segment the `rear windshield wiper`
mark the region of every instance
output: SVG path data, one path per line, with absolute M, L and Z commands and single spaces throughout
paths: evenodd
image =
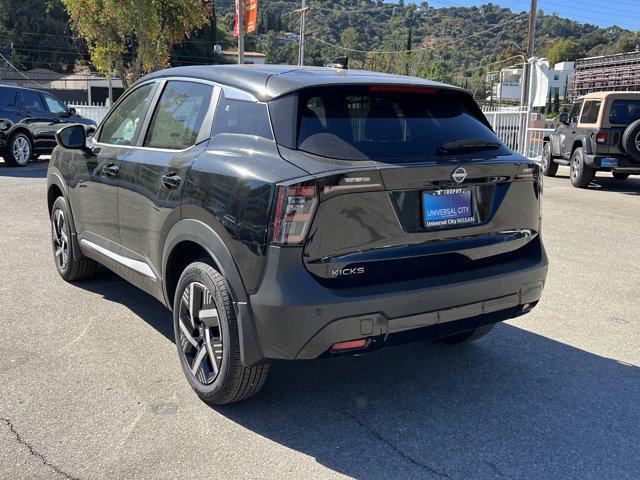
M 461 139 L 442 143 L 439 148 L 439 152 L 445 153 L 453 151 L 468 150 L 472 150 L 495 149 L 499 148 L 503 145 L 498 142 L 473 139 Z

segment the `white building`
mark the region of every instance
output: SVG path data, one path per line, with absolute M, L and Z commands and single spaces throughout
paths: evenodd
M 542 58 L 534 62 L 533 76 L 533 86 L 532 95 L 534 107 L 545 107 L 550 92 L 553 99 L 557 90 L 560 98 L 563 98 L 565 85 L 571 82 L 571 78 L 574 73 L 574 62 L 562 62 L 557 64 L 551 69 L 548 59 Z M 523 70 L 521 66 L 512 66 L 501 70 L 499 77 L 499 81 L 495 87 L 495 96 L 497 100 L 517 103 L 521 101 L 522 96 Z
M 265 56 L 263 53 L 250 51 L 244 51 L 244 64 L 265 64 Z M 238 50 L 223 50 L 222 53 L 223 58 L 230 63 L 236 63 L 238 59 Z

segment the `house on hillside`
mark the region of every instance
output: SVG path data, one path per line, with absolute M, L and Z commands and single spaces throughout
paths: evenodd
M 544 108 L 550 93 L 552 98 L 557 94 L 562 99 L 565 95 L 565 87 L 570 85 L 574 70 L 574 62 L 561 62 L 551 67 L 547 59 L 543 58 L 536 61 L 534 70 L 532 94 L 534 108 Z M 496 100 L 508 103 L 520 103 L 522 98 L 524 77 L 522 66 L 511 66 L 501 70 L 498 77 L 498 81 L 494 87 L 494 95 Z
M 265 64 L 265 56 L 263 53 L 250 51 L 245 51 L 244 56 L 244 64 Z M 237 63 L 238 59 L 238 50 L 225 50 L 221 52 L 223 59 L 226 63 Z

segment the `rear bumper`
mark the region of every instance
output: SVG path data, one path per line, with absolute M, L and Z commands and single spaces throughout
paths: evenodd
M 301 249 L 270 247 L 266 270 L 260 289 L 249 299 L 259 345 L 264 357 L 276 359 L 307 359 L 319 357 L 335 343 L 368 337 L 383 345 L 400 336 L 411 342 L 412 335 L 419 341 L 419 330 L 428 327 L 431 337 L 448 335 L 473 328 L 479 325 L 508 319 L 521 314 L 523 304 L 536 302 L 541 296 L 547 272 L 548 261 L 541 242 L 538 236 L 534 241 L 539 245 L 534 255 L 480 269 L 416 281 L 408 281 L 391 285 L 337 290 L 322 287 L 304 267 Z
M 640 173 L 640 163 L 634 161 L 630 158 L 626 156 L 608 155 L 602 155 L 593 154 L 589 155 L 586 155 L 585 163 L 591 167 L 600 169 L 622 171 L 630 173 Z M 617 164 L 617 167 L 612 165 L 611 160 L 615 164 Z

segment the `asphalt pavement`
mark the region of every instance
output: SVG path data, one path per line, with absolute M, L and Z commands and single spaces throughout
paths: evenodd
M 361 479 L 639 479 L 640 467 L 640 176 L 621 183 L 602 172 L 588 191 L 571 188 L 565 167 L 557 178 L 545 179 L 543 236 L 550 260 L 548 282 L 541 302 L 532 314 L 498 325 L 490 335 L 471 345 L 420 344 L 378 352 L 362 357 L 274 364 L 263 391 L 250 401 L 213 409 L 197 399 L 182 375 L 174 345 L 170 313 L 161 304 L 104 269 L 91 281 L 71 285 L 59 279 L 52 258 L 46 203 L 46 161 L 19 170 L 0 164 L 0 478 L 42 479 L 163 478 L 270 479 L 326 479 L 351 477 Z

